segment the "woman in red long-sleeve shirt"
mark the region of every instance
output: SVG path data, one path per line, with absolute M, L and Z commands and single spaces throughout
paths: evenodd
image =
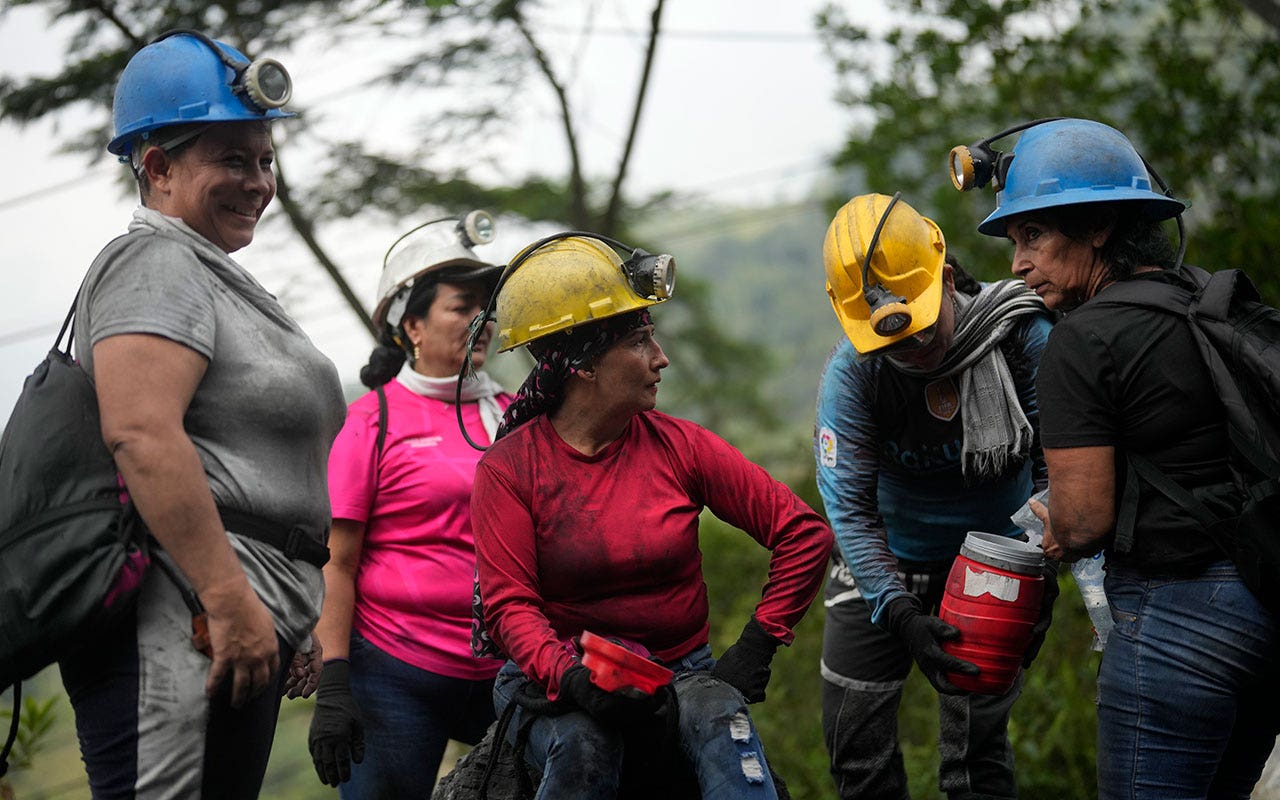
M 709 430 L 654 410 L 662 370 L 670 363 L 654 335 L 648 307 L 664 299 L 671 289 L 649 282 L 670 263 L 642 253 L 624 264 L 613 249 L 590 237 L 545 239 L 518 256 L 497 301 L 500 347 L 526 345 L 538 361 L 478 469 L 472 503 L 480 585 L 488 634 L 510 660 L 498 676 L 494 705 L 501 711 L 532 683 L 560 706 L 554 714 L 538 714 L 528 733 L 526 757 L 543 775 L 537 798 L 613 798 L 618 790 L 625 729 L 641 724 L 655 713 L 655 700 L 604 691 L 592 683 L 574 640 L 585 631 L 615 639 L 674 670 L 681 748 L 697 775 L 703 798 L 776 798 L 766 761 L 746 705 L 763 700 L 774 650 L 793 639 L 793 630 L 819 588 L 833 539 L 826 522 L 784 486 Z M 697 539 L 699 515 L 704 508 L 743 530 L 772 552 L 768 580 L 739 640 L 716 661 L 708 645 L 708 604 Z M 509 730 L 513 740 L 527 709 L 521 708 Z

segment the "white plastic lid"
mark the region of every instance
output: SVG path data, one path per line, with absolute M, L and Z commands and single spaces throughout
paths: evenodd
M 1043 567 L 1044 555 L 1040 548 L 1027 542 L 1005 536 L 983 532 L 969 531 L 959 553 L 971 560 L 998 568 L 1023 574 L 1039 575 Z

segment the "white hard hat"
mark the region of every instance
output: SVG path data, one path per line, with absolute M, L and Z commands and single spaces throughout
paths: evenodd
M 418 279 L 429 274 L 448 271 L 445 277 L 451 282 L 483 281 L 496 283 L 503 267 L 482 261 L 471 248 L 478 244 L 487 244 L 493 240 L 495 227 L 493 217 L 486 212 L 477 210 L 460 217 L 447 217 L 433 220 L 411 229 L 394 242 L 384 257 L 384 264 L 378 287 L 378 300 L 373 313 L 373 322 L 379 329 L 385 324 L 395 328 L 400 324 L 410 292 Z

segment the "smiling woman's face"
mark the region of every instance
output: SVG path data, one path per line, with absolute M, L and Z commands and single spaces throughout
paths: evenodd
M 1053 310 L 1069 310 L 1089 299 L 1099 289 L 1105 270 L 1104 265 L 1097 255 L 1097 250 L 1106 240 L 1106 232 L 1095 233 L 1087 240 L 1073 239 L 1042 218 L 1019 215 L 1010 218 L 1005 232 L 1015 247 L 1011 270 Z
M 143 161 L 160 157 L 166 161 L 163 174 L 153 175 L 148 171 L 154 189 L 148 199 L 151 206 L 165 215 L 179 218 L 224 252 L 232 253 L 252 242 L 257 222 L 275 194 L 276 182 L 272 168 L 274 153 L 267 126 L 257 122 L 213 123 L 191 144 L 171 156 L 153 151 L 146 154 Z

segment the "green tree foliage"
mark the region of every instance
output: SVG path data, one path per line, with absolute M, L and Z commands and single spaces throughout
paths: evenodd
M 1280 300 L 1280 273 L 1272 255 L 1280 249 L 1280 226 L 1274 224 L 1280 194 L 1280 35 L 1236 0 L 886 0 L 894 12 L 885 27 L 874 31 L 852 21 L 840 6 L 831 5 L 817 18 L 842 81 L 842 95 L 856 118 L 839 161 L 864 171 L 868 185 L 888 194 L 901 188 L 905 198 L 939 222 L 956 252 L 986 278 L 1007 274 L 1010 248 L 975 233 L 975 226 L 995 205 L 990 189 L 960 195 L 950 184 L 945 163 L 951 146 L 978 141 L 1018 122 L 1049 116 L 1096 118 L 1124 131 L 1180 198 L 1189 200 L 1187 261 L 1211 268 L 1246 268 L 1273 301 Z

